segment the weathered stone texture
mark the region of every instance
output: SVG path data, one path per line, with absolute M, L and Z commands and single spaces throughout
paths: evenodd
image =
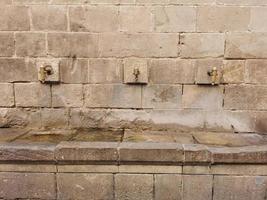
M 11 84 L 6 83 L 2 83 L 1 85 L 0 83 L 0 92 L 1 96 L 0 101 L 0 107 L 10 107 L 14 105 L 14 96 L 13 85 Z
M 14 40 L 14 35 L 11 33 L 0 33 L 0 56 L 13 56 L 14 54 L 15 49 Z
M 202 32 L 215 32 L 236 31 L 247 31 L 250 20 L 250 9 L 245 7 L 225 7 L 211 6 L 208 6 L 204 7 L 199 7 L 198 9 L 197 22 L 197 31 Z
M 97 46 L 98 40 L 98 36 L 94 34 L 76 33 L 49 33 L 48 36 L 48 54 L 50 54 L 54 56 L 63 57 L 74 57 L 72 58 L 81 57 L 96 57 L 98 54 L 98 50 Z
M 51 94 L 50 87 L 46 85 L 42 85 L 37 83 L 16 83 L 15 86 L 15 92 L 16 106 L 21 107 L 50 107 L 51 105 Z
M 56 197 L 55 179 L 54 174 L 50 173 L 15 173 L 1 172 L 0 175 L 0 197 L 6 199 L 22 199 L 20 198 L 27 199 L 55 199 Z
M 118 7 L 108 6 L 91 6 L 89 7 L 76 7 L 70 8 L 70 26 L 72 31 L 94 32 L 110 32 L 118 30 L 118 24 L 119 26 L 118 19 L 118 13 L 119 15 Z
M 43 33 L 17 33 L 15 34 L 16 44 L 16 55 L 21 57 L 26 56 L 38 57 L 39 56 L 41 57 L 46 55 L 46 47 L 45 34 Z
M 107 107 L 124 108 L 140 108 L 141 106 L 141 89 L 140 87 L 124 85 L 117 84 L 113 85 L 108 84 L 106 85 L 86 85 L 84 89 L 85 89 L 85 106 L 88 107 L 102 107 L 109 108 Z
M 155 200 L 163 200 L 161 199 L 168 200 L 181 200 L 182 198 L 182 176 L 180 175 L 175 175 L 171 174 L 173 175 L 155 175 Z
M 247 83 L 258 84 L 267 84 L 267 60 L 247 60 L 246 63 L 246 81 Z
M 81 174 L 67 173 L 59 173 L 57 175 L 58 199 L 78 199 L 83 200 L 94 199 L 109 200 L 113 199 L 113 175 L 111 174 L 87 174 L 79 173 Z
M 82 107 L 83 105 L 83 85 L 79 84 L 65 84 L 63 85 L 58 85 L 52 86 L 52 106 L 55 107 Z
M 185 33 L 187 34 L 182 34 L 180 37 L 180 45 L 181 51 L 180 56 L 183 58 L 196 58 L 215 57 L 222 57 L 224 54 L 224 35 L 219 33 L 198 33 L 200 34 L 194 33 Z
M 45 30 L 52 31 L 50 30 L 57 31 L 66 31 L 67 29 L 67 11 L 66 7 L 60 6 L 32 6 L 31 9 L 32 20 L 33 28 L 34 30 L 38 30 L 47 31 Z
M 126 200 L 124 199 L 133 200 L 152 200 L 153 198 L 153 175 L 148 175 L 132 174 L 118 174 L 120 175 L 115 175 L 115 199 L 120 200 Z
M 28 31 L 30 28 L 30 21 L 28 13 L 28 7 L 20 6 L 1 6 L 0 9 L 0 30 L 7 31 Z
M 132 56 L 141 57 L 177 57 L 178 53 L 178 46 L 177 48 L 178 40 L 178 35 L 174 34 L 101 34 L 100 36 L 99 49 L 101 57 L 128 57 Z
M 252 177 L 244 176 L 231 176 L 233 177 L 225 176 L 215 176 L 214 181 L 214 195 L 213 199 L 216 200 L 223 200 L 236 199 L 249 200 L 253 199 L 258 200 L 264 199 L 266 196 L 266 191 L 267 181 L 266 177 L 260 176 L 250 176 Z

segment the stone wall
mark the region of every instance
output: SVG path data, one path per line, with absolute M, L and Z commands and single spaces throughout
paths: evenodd
M 267 2 L 262 0 L 109 0 L 0 0 L 0 6 L 0 127 L 95 127 L 140 128 L 196 129 L 216 131 L 249 132 L 266 132 L 267 106 L 267 39 Z M 37 67 L 39 60 L 43 58 L 60 62 L 60 84 L 41 84 L 37 78 Z M 125 66 L 141 63 L 148 67 L 148 85 L 134 85 L 124 84 L 124 76 Z M 205 81 L 208 67 L 217 67 L 222 74 L 219 86 L 196 84 Z

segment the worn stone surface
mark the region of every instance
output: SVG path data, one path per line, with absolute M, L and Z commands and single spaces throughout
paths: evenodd
M 89 83 L 99 84 L 112 83 L 122 83 L 123 77 L 123 71 L 122 62 L 121 60 L 111 59 L 90 59 L 89 62 L 89 66 L 88 79 Z
M 182 90 L 182 86 L 180 85 L 149 85 L 151 86 L 144 87 L 142 93 L 142 107 L 145 108 L 170 109 L 174 109 L 181 108 Z
M 92 174 L 78 173 L 80 174 L 74 173 L 59 173 L 57 175 L 58 199 L 79 199 L 83 200 L 92 199 L 99 199 L 108 200 L 113 199 L 113 175 L 111 174 Z
M 15 34 L 16 44 L 16 55 L 19 56 L 29 56 L 36 57 L 41 56 L 41 57 L 46 55 L 46 47 L 45 34 L 43 33 L 17 33 Z
M 27 131 L 28 130 L 15 129 L 5 128 L 1 128 L 0 131 L 0 141 L 3 142 L 8 142 L 13 140 L 21 135 L 25 134 Z
M 80 84 L 66 84 L 64 85 L 58 85 L 52 86 L 52 106 L 55 107 L 79 107 L 83 106 L 83 86 Z
M 46 85 L 42 85 L 37 83 L 29 83 L 31 84 L 23 83 L 16 83 L 15 85 L 16 105 L 16 106 L 23 107 L 47 107 L 51 106 L 51 96 L 50 87 Z
M 125 174 L 118 174 L 120 175 L 115 175 L 115 189 L 116 187 L 115 194 L 115 199 L 122 200 L 128 199 L 129 200 L 137 200 L 135 199 L 144 200 L 152 200 L 153 198 L 153 175 L 149 175 L 131 174 L 133 175 Z
M 223 74 L 222 81 L 223 83 L 236 84 L 244 83 L 245 81 L 245 61 L 243 60 L 226 60 L 224 61 L 223 70 Z
M 0 197 L 2 197 L 5 199 L 16 199 L 20 198 L 31 199 L 55 199 L 56 197 L 56 191 L 55 184 L 54 182 L 55 178 L 53 173 L 15 173 L 1 172 L 0 175 Z
M 267 71 L 267 61 L 265 60 L 248 60 L 247 59 L 245 68 L 246 70 L 246 81 L 247 83 L 258 84 L 267 84 L 267 76 L 266 78 Z
M 39 31 L 47 31 L 45 30 L 52 31 L 50 30 L 57 31 L 66 31 L 67 29 L 67 11 L 66 7 L 60 6 L 32 6 L 31 9 L 32 21 L 33 29 Z
M 263 199 L 266 197 L 266 190 L 267 182 L 266 177 L 260 176 L 243 177 L 237 176 L 231 176 L 233 177 L 225 176 L 215 176 L 214 179 L 214 200 L 221 200 L 236 199 L 249 200 L 254 199 L 258 200 Z
M 107 107 L 124 108 L 140 108 L 141 106 L 141 88 L 139 87 L 126 85 L 118 84 L 112 85 L 108 84 L 106 85 L 87 85 L 84 87 L 85 91 L 85 106 L 88 107 L 102 107 L 109 108 Z
M 186 200 L 212 200 L 213 177 L 209 175 L 183 175 L 183 199 Z
M 180 175 L 155 175 L 155 199 L 158 200 L 164 199 L 169 200 L 181 200 L 182 198 L 182 176 Z
M 0 99 L 0 106 L 3 107 L 11 107 L 13 106 L 15 102 L 14 100 L 14 96 L 13 85 L 8 83 L 1 83 L 0 86 L 0 92 L 2 95 L 2 97 Z
M 0 33 L 0 56 L 10 56 L 14 55 L 15 48 L 14 41 L 14 35 L 11 33 Z

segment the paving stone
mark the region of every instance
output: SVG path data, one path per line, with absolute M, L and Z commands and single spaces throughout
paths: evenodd
M 124 199 L 133 200 L 152 200 L 153 198 L 153 175 L 143 174 L 145 175 L 137 174 L 131 174 L 133 175 L 125 174 L 117 174 L 119 175 L 115 175 L 115 199 L 120 200 L 126 200 Z
M 109 200 L 113 199 L 113 175 L 111 174 L 98 174 L 78 173 L 80 174 L 74 173 L 58 173 L 57 175 L 58 191 L 58 198 L 61 199 L 77 199 L 81 200 L 94 199 Z
M 55 178 L 53 173 L 15 173 L 1 172 L 0 175 L 0 197 L 2 197 L 6 199 L 20 199 L 18 198 L 25 199 L 55 199 L 56 197 Z
M 182 176 L 180 175 L 175 175 L 171 174 L 173 175 L 155 175 L 155 199 L 158 200 L 163 200 L 161 199 L 170 200 L 181 200 L 182 198 Z

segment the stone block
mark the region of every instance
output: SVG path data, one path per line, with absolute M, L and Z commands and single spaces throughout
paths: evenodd
M 83 85 L 79 84 L 62 84 L 60 85 L 53 85 L 52 88 L 52 106 L 55 107 L 79 107 L 83 106 Z
M 54 145 L 46 144 L 29 144 L 23 143 L 25 144 L 13 143 L 2 143 L 0 146 L 0 153 L 1 155 L 0 160 L 3 162 L 22 162 L 20 161 L 27 162 L 41 162 L 54 163 L 55 161 L 54 150 L 55 152 L 55 147 Z
M 245 64 L 246 74 L 246 81 L 247 83 L 258 84 L 267 84 L 267 75 L 266 77 L 267 71 L 267 60 L 259 60 L 255 59 L 257 60 L 246 60 L 246 66 Z
M 66 128 L 68 125 L 69 115 L 69 111 L 66 109 L 51 109 L 45 108 L 41 110 L 41 119 L 42 127 L 51 128 Z
M 28 13 L 28 7 L 22 6 L 1 6 L 0 9 L 0 30 L 5 31 L 26 31 L 30 30 L 30 21 Z
M 123 142 L 122 144 L 121 142 L 119 149 L 120 157 L 120 161 L 123 162 L 156 162 L 175 163 L 182 163 L 184 159 L 182 146 L 176 143 L 141 143 Z
M 177 48 L 178 40 L 178 34 L 117 34 L 111 33 L 109 34 L 104 34 L 100 35 L 99 49 L 101 57 L 132 57 L 130 56 L 137 57 L 177 57 L 178 53 L 178 46 Z
M 0 107 L 10 107 L 14 106 L 15 101 L 14 98 L 13 84 L 5 83 L 1 83 L 0 86 L 0 93 L 2 97 L 0 99 Z
M 49 173 L 47 172 L 56 173 L 57 171 L 56 167 L 55 165 L 45 164 L 10 164 L 1 164 L 0 167 L 0 171 L 3 172 L 21 172 L 42 173 Z
M 255 113 L 256 117 L 255 124 L 255 128 L 256 132 L 260 133 L 267 134 L 267 126 L 266 122 L 267 118 L 267 112 L 265 111 L 266 112 L 262 111 L 264 112 L 257 112 Z
M 266 32 L 267 30 L 267 26 L 264 22 L 264 18 L 265 20 L 267 17 L 267 9 L 264 7 L 252 7 L 251 10 L 250 23 L 249 27 L 250 31 L 255 32 Z
M 98 37 L 96 34 L 74 33 L 48 33 L 48 54 L 53 56 L 60 57 L 70 57 L 74 58 L 79 57 L 96 57 L 98 54 Z
M 198 8 L 197 21 L 197 31 L 200 32 L 216 32 L 237 31 L 247 31 L 250 21 L 250 8 L 246 7 L 240 7 L 220 6 L 204 6 Z
M 0 142 L 9 142 L 14 139 L 28 132 L 27 131 L 26 129 L 19 129 L 5 128 L 1 128 L 0 131 Z
M 32 6 L 31 8 L 32 22 L 33 29 L 37 31 L 66 31 L 67 29 L 67 11 L 66 7 L 62 6 L 56 6 L 52 5 L 54 6 Z
M 218 5 L 219 4 L 226 5 L 240 5 L 238 6 L 243 5 L 241 6 L 246 5 L 258 6 L 261 5 L 267 5 L 267 2 L 266 2 L 259 0 L 238 0 L 234 1 L 230 0 L 217 0 Z
M 222 57 L 224 54 L 224 42 L 225 44 L 224 34 L 218 33 L 187 33 L 185 34 L 181 34 L 180 37 L 180 46 L 181 50 L 180 55 L 183 58 L 197 58 L 216 57 Z
M 15 51 L 14 38 L 14 34 L 10 33 L 0 33 L 0 56 L 6 57 L 11 56 L 13 56 Z
M 1 172 L 0 175 L 0 197 L 2 197 L 6 199 L 17 199 L 21 198 L 30 199 L 56 199 L 55 176 L 53 173 L 15 173 Z
M 86 165 L 82 164 L 84 165 L 59 165 L 57 166 L 58 172 L 65 173 L 101 173 L 118 173 L 119 171 L 119 166 L 113 165 L 93 165 L 95 164 L 90 165 Z M 0 166 L 1 168 L 1 164 Z
M 120 7 L 120 13 L 119 17 L 120 21 L 120 31 L 127 32 L 134 32 L 132 33 L 139 32 L 152 32 L 153 30 L 153 22 L 151 9 L 149 7 L 141 6 L 136 7 L 132 6 L 124 6 Z
M 145 59 L 125 59 L 124 62 L 124 83 L 135 84 L 147 84 L 148 82 L 148 69 L 147 60 Z M 135 70 L 139 70 L 136 72 L 139 74 L 135 74 Z
M 189 84 L 193 84 L 195 81 L 195 61 L 193 60 L 181 59 L 178 60 L 174 59 L 152 59 L 149 63 L 149 80 L 151 83 L 158 84 L 176 84 L 180 83 Z
M 134 164 L 136 165 L 120 165 L 119 168 L 119 172 L 122 173 L 130 173 L 128 174 L 137 173 L 143 173 L 152 174 L 150 173 L 157 174 L 181 174 L 182 172 L 182 166 L 172 166 L 160 165 L 162 166 L 156 165 L 138 165 Z
M 123 71 L 122 62 L 121 60 L 113 59 L 90 59 L 89 62 L 89 70 L 88 75 L 89 83 L 96 83 L 94 84 L 103 83 L 122 83 L 123 77 Z
M 183 175 L 183 199 L 186 200 L 212 200 L 213 181 L 213 177 L 210 175 Z
M 182 85 L 151 85 L 143 87 L 142 96 L 142 107 L 145 108 L 167 109 L 174 109 L 181 108 L 182 102 Z
M 85 142 L 62 142 L 57 146 L 56 153 L 56 159 L 60 162 L 72 161 L 73 162 L 104 162 L 106 161 L 116 163 L 118 160 L 118 153 L 117 151 L 118 143 L 114 142 L 89 142 L 91 143 Z
M 223 72 L 222 82 L 224 83 L 235 84 L 240 83 L 244 83 L 245 81 L 245 61 L 243 60 L 224 60 L 223 63 Z
M 222 109 L 223 105 L 223 95 L 224 87 L 219 86 L 211 87 L 207 86 L 203 86 L 185 85 L 183 89 L 182 102 L 183 108 L 203 109 L 208 110 L 218 110 Z
M 70 25 L 71 31 L 78 32 L 108 32 L 117 31 L 119 26 L 119 19 L 118 15 L 119 15 L 118 7 L 112 6 L 88 6 L 84 7 L 71 7 L 70 10 Z
M 199 174 L 204 175 L 212 173 L 210 171 L 210 167 L 208 166 L 196 166 L 192 165 L 194 166 L 183 166 L 183 172 L 181 173 L 186 174 L 192 175 L 195 174 Z
M 80 174 L 74 173 L 59 173 L 57 175 L 58 197 L 60 199 L 76 199 L 83 200 L 94 199 L 109 200 L 113 199 L 113 175 L 111 174 L 98 174 L 78 173 Z
M 16 106 L 21 107 L 50 107 L 51 105 L 51 94 L 50 87 L 46 85 L 42 85 L 37 83 L 16 83 L 15 86 L 15 96 Z
M 267 87 L 265 86 L 258 86 L 248 85 L 244 86 L 235 85 L 231 86 L 227 86 L 225 89 L 224 107 L 227 109 L 236 109 L 247 110 L 245 109 L 252 110 L 250 109 L 257 110 L 263 110 L 267 108 Z
M 211 166 L 211 173 L 215 175 L 233 175 L 246 176 L 265 175 L 266 177 L 267 173 L 267 169 L 266 165 L 256 165 L 250 164 L 252 165 L 215 165 Z
M 115 199 L 120 200 L 126 200 L 124 199 L 133 200 L 152 200 L 153 198 L 153 175 L 143 174 L 131 174 L 133 175 L 125 174 L 117 174 L 119 175 L 115 175 Z
M 17 33 L 15 34 L 16 44 L 16 55 L 21 57 L 26 56 L 36 57 L 40 56 L 46 56 L 46 43 L 45 34 L 43 33 Z
M 61 78 L 61 82 L 66 83 L 88 83 L 88 60 L 86 59 L 62 59 L 60 62 L 60 70 L 61 68 L 60 74 Z
M 13 58 L 15 59 L 10 58 L 6 59 L 2 58 L 4 59 L 0 59 L 0 71 L 5 73 L 0 73 L 0 82 L 20 82 L 33 81 L 37 81 L 37 69 L 33 61 L 31 60 L 25 59 L 27 60 L 22 59 L 18 58 L 20 59 Z
M 259 200 L 264 199 L 266 195 L 267 179 L 266 177 L 262 176 L 250 176 L 252 177 L 244 176 L 215 176 L 214 179 L 214 200 L 226 200 L 233 199 L 252 200 L 250 199 Z
M 226 38 L 225 55 L 226 58 L 267 58 L 267 34 L 265 33 L 259 33 L 251 32 L 253 33 L 246 32 L 242 32 L 244 33 L 230 33 L 226 34 Z
M 119 84 L 112 85 L 108 84 L 110 85 L 86 85 L 84 89 L 85 89 L 85 106 L 88 107 L 103 107 L 124 108 L 140 108 L 141 106 L 141 88 L 136 86 L 121 85 Z
M 156 32 L 194 32 L 196 29 L 196 8 L 192 7 L 180 6 L 168 6 L 164 7 L 154 7 L 153 9 L 154 21 L 155 21 L 154 28 Z
M 155 200 L 163 200 L 161 199 L 168 200 L 182 200 L 182 176 L 180 175 L 173 174 L 171 175 L 155 175 Z
M 195 144 L 185 144 L 184 147 L 185 163 L 209 163 L 211 160 L 211 154 L 208 149 L 205 145 Z

